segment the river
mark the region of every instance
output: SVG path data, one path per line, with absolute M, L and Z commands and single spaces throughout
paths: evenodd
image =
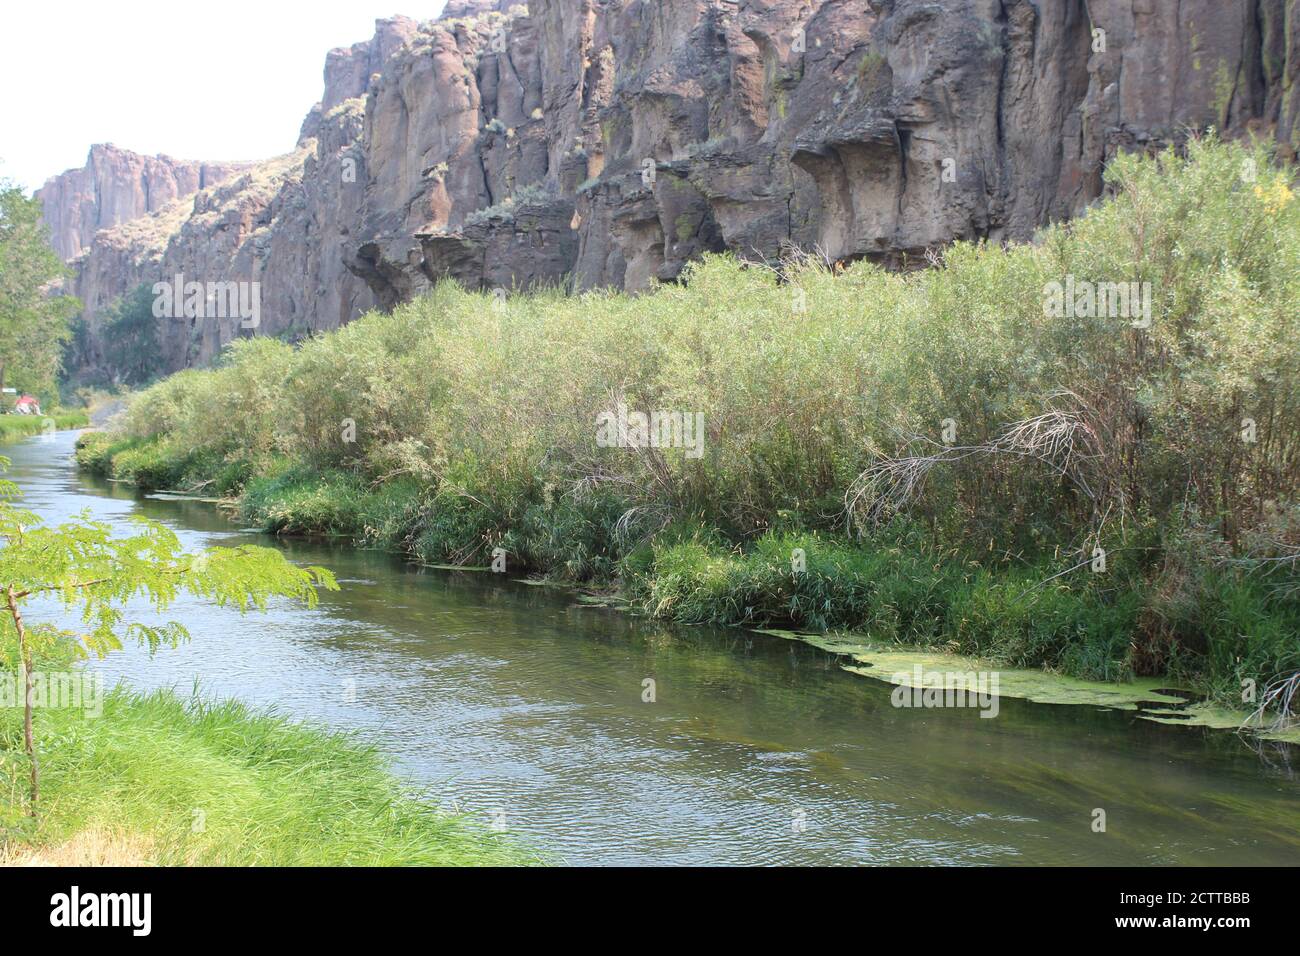
M 1004 700 L 995 720 L 968 709 L 896 709 L 886 685 L 843 672 L 833 657 L 805 645 L 739 630 L 668 627 L 606 609 L 582 607 L 564 590 L 529 586 L 499 576 L 420 569 L 394 556 L 312 541 L 284 541 L 238 529 L 208 503 L 150 497 L 76 471 L 71 432 L 3 448 L 28 507 L 54 523 L 84 511 L 109 522 L 144 514 L 176 530 L 188 548 L 245 543 L 275 544 L 297 562 L 327 565 L 342 585 L 311 611 L 283 602 L 249 617 L 186 599 L 166 616 L 186 623 L 193 641 L 153 657 L 133 646 L 97 665 L 108 679 L 143 689 L 169 687 L 247 702 L 354 732 L 391 755 L 397 774 L 436 805 L 482 813 L 558 861 L 580 864 L 1292 864 L 1300 862 L 1300 780 L 1296 750 L 1271 746 L 1260 755 L 1230 733 L 1152 724 L 1125 712 Z M 1106 832 L 1093 832 L 1094 809 L 1106 810 Z M 646 680 L 654 680 L 654 702 L 644 701 Z

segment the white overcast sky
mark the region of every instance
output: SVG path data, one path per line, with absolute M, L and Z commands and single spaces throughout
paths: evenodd
M 0 8 L 0 176 L 31 190 L 53 174 L 84 164 L 89 145 L 106 141 L 145 154 L 165 153 L 179 159 L 238 160 L 267 158 L 293 149 L 302 118 L 321 97 L 323 64 L 328 50 L 371 38 L 374 20 L 399 13 L 421 21 L 434 18 L 446 0 L 222 0 L 207 2 L 146 0 L 70 2 L 8 0 Z

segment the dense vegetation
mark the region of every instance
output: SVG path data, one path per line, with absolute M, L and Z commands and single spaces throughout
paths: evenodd
M 67 274 L 64 266 L 48 243 L 48 231 L 42 221 L 42 204 L 9 182 L 0 179 L 0 387 L 8 386 L 36 394 L 51 406 L 54 402 L 63 347 L 69 336 L 68 318 L 81 307 L 75 298 L 48 295 L 48 285 Z
M 93 336 L 84 315 L 74 317 L 64 357 L 65 374 L 60 383 L 62 392 L 70 400 L 86 404 L 103 395 L 114 395 L 151 384 L 163 376 L 165 366 L 158 319 L 153 314 L 155 299 L 151 284 L 146 283 L 135 287 L 101 309 L 98 321 L 99 333 Z
M 678 620 L 864 629 L 883 639 L 936 646 L 1097 678 L 1164 673 L 1240 703 L 1243 679 L 1263 685 L 1299 671 L 1300 439 L 1300 204 L 1265 149 L 1194 141 L 1183 156 L 1121 157 L 1108 169 L 1109 197 L 1075 222 L 1046 229 L 1032 245 L 955 244 L 926 269 L 898 275 L 862 262 L 840 270 L 807 258 L 772 268 L 712 257 L 691 270 L 685 281 L 636 298 L 610 293 L 483 296 L 447 284 L 388 315 L 375 314 L 295 348 L 266 338 L 238 342 L 215 370 L 182 372 L 138 395 L 117 431 L 83 442 L 82 463 L 147 486 L 197 488 L 238 497 L 245 516 L 274 531 L 338 534 L 438 563 L 485 565 L 502 548 L 513 572 L 528 569 L 580 581 L 615 581 L 650 612 Z M 620 407 L 702 414 L 707 436 L 699 458 L 680 448 L 600 447 L 597 418 Z M 1124 308 L 1052 309 L 1051 284 L 1149 283 L 1150 322 Z
M 143 284 L 122 297 L 106 310 L 103 333 L 106 362 L 116 371 L 121 384 L 131 387 L 138 387 L 151 382 L 160 376 L 162 360 L 158 321 L 153 312 L 155 297 L 149 284 Z

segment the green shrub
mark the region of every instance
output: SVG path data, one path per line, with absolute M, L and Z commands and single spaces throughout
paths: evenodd
M 291 347 L 264 338 L 237 342 L 216 369 L 178 374 L 134 398 L 118 441 L 133 442 L 111 452 L 111 467 L 150 480 L 206 481 L 243 492 L 246 513 L 272 529 L 349 535 L 369 545 L 406 549 L 427 562 L 484 565 L 503 547 L 513 570 L 537 570 L 581 580 L 618 576 L 654 613 L 689 621 L 862 628 L 902 641 L 940 645 L 1096 676 L 1212 672 L 1226 689 L 1233 669 L 1291 667 L 1276 638 L 1294 617 L 1297 589 L 1284 586 L 1300 551 L 1300 520 L 1275 534 L 1272 522 L 1300 502 L 1300 349 L 1300 208 L 1285 170 L 1264 149 L 1203 139 L 1178 154 L 1118 157 L 1107 170 L 1109 197 L 1075 221 L 1046 228 L 1032 244 L 954 243 L 931 269 L 895 274 L 864 261 L 834 270 L 808 259 L 771 269 L 712 255 L 688 267 L 681 281 L 635 298 L 606 291 L 567 295 L 553 289 L 495 298 L 442 281 L 424 297 Z M 704 442 L 694 449 L 603 447 L 596 421 L 620 408 L 701 416 Z M 1047 291 L 1062 282 L 1150 284 L 1150 327 L 1111 311 L 1071 318 L 1053 314 Z M 1107 575 L 1091 575 L 1087 558 L 1100 546 L 1113 557 Z M 808 572 L 791 578 L 789 550 L 807 551 Z M 1190 514 L 1208 546 L 1185 546 Z M 107 454 L 98 443 L 82 452 L 92 468 Z
M 246 486 L 241 503 L 241 511 L 244 518 L 273 533 L 356 536 L 362 529 L 358 505 L 365 495 L 356 477 L 341 473 L 317 473 L 308 469 L 296 468 L 271 477 L 254 479 Z

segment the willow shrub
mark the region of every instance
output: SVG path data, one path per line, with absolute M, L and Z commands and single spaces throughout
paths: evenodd
M 1119 156 L 1107 170 L 1108 196 L 1075 221 L 1043 230 L 1031 245 L 956 243 L 928 269 L 898 275 L 862 261 L 834 271 L 808 261 L 775 270 L 713 255 L 689 268 L 683 281 L 635 298 L 609 292 L 488 296 L 445 283 L 389 314 L 373 314 L 293 348 L 263 338 L 237 342 L 214 370 L 181 373 L 136 397 L 119 440 L 155 443 L 136 457 L 170 457 L 188 480 L 254 481 L 258 508 L 279 527 L 380 528 L 368 538 L 410 548 L 430 560 L 484 564 L 493 547 L 504 547 L 517 563 L 581 578 L 617 574 L 617 562 L 658 561 L 644 544 L 664 529 L 691 523 L 746 554 L 768 535 L 815 533 L 830 541 L 848 530 L 879 538 L 870 522 L 849 522 L 845 494 L 880 460 L 960 448 L 976 451 L 932 468 L 894 517 L 921 531 L 918 547 L 927 564 L 974 561 L 1010 580 L 1063 571 L 1100 542 L 1110 551 L 1114 580 L 1150 591 L 1141 608 L 1094 595 L 1086 570 L 1060 582 L 1092 608 L 1085 624 L 1063 614 L 1047 638 L 1027 624 L 1006 639 L 1043 659 L 1068 659 L 1075 635 L 1136 626 L 1151 637 L 1140 649 L 1148 667 L 1175 662 L 1172 644 L 1218 654 L 1205 634 L 1186 638 L 1179 595 L 1206 576 L 1166 557 L 1167 542 L 1183 535 L 1189 516 L 1221 546 L 1226 578 L 1271 526 L 1296 514 L 1300 406 L 1300 209 L 1287 171 L 1272 164 L 1266 149 L 1206 139 L 1191 142 L 1183 155 Z M 598 448 L 596 417 L 619 407 L 703 415 L 704 450 Z M 1044 307 L 1049 282 L 1150 283 L 1152 315 L 1147 329 L 1121 313 L 1062 319 Z M 1070 415 L 1092 439 L 1075 450 L 1068 482 L 1057 460 L 987 451 L 1010 426 L 1052 409 Z M 810 613 L 809 622 L 864 621 L 891 604 L 866 585 L 824 597 L 862 611 Z M 992 591 L 970 606 L 981 627 L 1008 629 L 1020 606 Z M 389 521 L 348 519 L 344 511 L 386 507 L 375 492 L 393 482 L 407 482 Z M 966 617 L 950 621 L 936 610 L 910 630 L 961 632 Z M 704 619 L 737 619 L 735 609 L 691 609 L 675 598 L 674 612 Z M 1268 615 L 1279 613 L 1277 590 L 1250 587 Z M 745 603 L 702 570 L 695 585 Z M 1085 669 L 1108 672 L 1115 656 L 1107 649 Z M 889 571 L 869 561 L 860 573 L 876 581 Z M 689 569 L 664 554 L 666 576 Z M 295 479 L 267 486 L 291 466 Z

